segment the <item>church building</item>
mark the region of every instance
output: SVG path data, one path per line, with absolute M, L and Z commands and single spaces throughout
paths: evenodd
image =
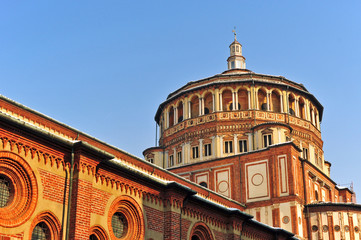
M 246 68 L 245 58 L 242 54 L 242 45 L 237 41 L 236 37 L 229 47 L 228 69 L 220 74 L 188 83 L 170 94 L 164 102 L 160 104 L 155 118 L 160 130 L 159 146 L 147 149 L 143 152 L 145 159 L 203 187 L 245 205 L 245 212 L 254 216 L 257 221 L 275 227 L 279 227 L 291 232 L 301 239 L 361 239 L 360 229 L 361 221 L 361 205 L 356 204 L 355 195 L 351 189 L 339 187 L 330 177 L 331 163 L 324 159 L 323 144 L 320 125 L 323 114 L 323 106 L 302 84 L 294 82 L 281 76 L 274 76 L 256 73 Z
M 0 95 L 0 240 L 84 240 L 238 240 L 335 239 L 360 239 L 361 205 L 356 204 L 355 195 L 351 189 L 338 187 L 330 177 L 331 163 L 324 159 L 320 125 L 323 113 L 323 106 L 304 86 L 282 77 L 254 73 L 246 68 L 245 58 L 242 54 L 242 46 L 235 38 L 230 47 L 227 71 L 208 78 L 190 82 L 174 92 L 159 106 L 154 118 L 159 127 L 159 145 L 144 150 L 144 160 L 12 100 Z

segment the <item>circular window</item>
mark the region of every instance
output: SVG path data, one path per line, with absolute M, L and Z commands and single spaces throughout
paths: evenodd
M 33 171 L 26 161 L 19 156 L 15 154 L 7 152 L 0 152 L 0 226 L 5 227 L 13 227 L 18 226 L 27 220 L 32 214 L 35 209 L 38 197 L 38 193 L 37 182 Z
M 282 221 L 284 224 L 288 224 L 290 220 L 288 216 L 284 216 L 282 219 Z
M 335 225 L 334 229 L 335 229 L 336 232 L 339 232 L 340 230 L 340 226 L 339 225 Z
M 329 228 L 327 225 L 323 225 L 322 229 L 324 233 L 325 232 L 328 232 Z
M 127 221 L 125 217 L 122 213 L 118 212 L 112 216 L 112 220 L 111 222 L 112 228 L 114 235 L 118 238 L 120 238 L 126 235 L 127 233 Z
M 48 240 L 49 238 L 49 229 L 47 225 L 43 222 L 41 222 L 37 224 L 33 230 L 31 240 Z
M 355 226 L 354 231 L 357 233 L 359 233 L 360 230 L 358 226 Z
M 143 217 L 142 210 L 137 202 L 132 198 L 128 196 L 121 196 L 114 201 L 110 208 L 108 219 L 109 234 L 111 239 L 128 239 L 137 240 L 144 239 L 145 230 L 144 227 L 144 221 Z
M 348 225 L 347 224 L 344 228 L 346 232 L 349 232 L 350 229 Z
M 0 174 L 0 208 L 2 208 L 8 206 L 11 201 L 11 190 L 13 187 L 11 181 L 5 177 L 5 175 Z
M 312 231 L 315 232 L 319 231 L 318 230 L 318 226 L 314 225 L 312 227 Z

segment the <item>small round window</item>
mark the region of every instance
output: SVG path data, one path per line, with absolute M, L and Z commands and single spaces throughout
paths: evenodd
M 125 217 L 122 213 L 118 212 L 116 212 L 112 217 L 111 224 L 114 235 L 118 238 L 120 238 L 126 235 L 127 233 L 128 225 L 127 221 Z
M 48 226 L 43 222 L 41 222 L 37 224 L 33 230 L 32 235 L 32 240 L 48 240 L 49 238 L 49 231 Z
M 0 208 L 7 207 L 5 206 L 9 205 L 11 196 L 11 183 L 5 176 L 1 175 L 0 176 Z

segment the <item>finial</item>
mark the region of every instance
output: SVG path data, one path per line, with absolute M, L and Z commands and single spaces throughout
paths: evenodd
M 237 40 L 236 35 L 237 35 L 236 31 L 236 27 L 233 27 L 235 28 L 231 31 L 234 33 L 234 40 L 236 41 Z

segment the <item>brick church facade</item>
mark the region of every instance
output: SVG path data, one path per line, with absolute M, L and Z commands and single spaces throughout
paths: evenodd
M 231 54 L 228 60 L 228 70 L 212 77 L 189 83 L 171 94 L 159 107 L 155 118 L 160 128 L 159 146 L 144 150 L 145 159 L 141 159 L 0 95 L 0 240 L 41 239 L 88 239 L 92 240 L 129 239 L 157 240 L 162 239 L 208 240 L 228 239 L 360 239 L 361 206 L 356 204 L 354 194 L 350 189 L 337 187 L 330 177 L 330 163 L 324 160 L 320 127 L 323 107 L 305 87 L 284 78 L 254 73 L 246 69 L 241 45 L 235 40 L 230 46 Z

